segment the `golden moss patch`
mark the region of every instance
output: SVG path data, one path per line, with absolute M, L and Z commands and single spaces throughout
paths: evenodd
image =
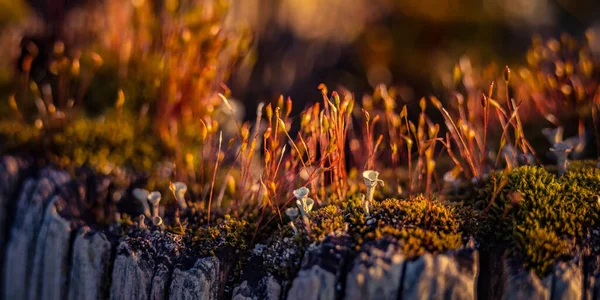
M 582 238 L 589 228 L 597 225 L 599 206 L 598 202 L 594 196 L 599 174 L 597 170 L 576 168 L 571 170 L 560 178 L 541 167 L 525 166 L 516 169 L 507 175 L 498 174 L 501 179 L 506 176 L 507 183 L 497 194 L 496 198 L 490 207 L 479 235 L 484 244 L 491 247 L 498 245 L 506 246 L 509 252 L 523 259 L 525 265 L 541 275 L 547 274 L 551 269 L 553 261 L 569 251 L 569 241 Z M 488 201 L 492 198 L 493 190 L 493 184 L 489 181 L 481 193 Z
M 46 128 L 38 129 L 34 125 L 16 121 L 0 121 L 0 141 L 3 141 L 0 152 L 29 152 L 37 157 L 45 159 L 62 167 L 77 167 L 87 164 L 102 173 L 110 172 L 116 167 L 133 167 L 139 170 L 150 170 L 164 153 L 158 140 L 150 132 L 139 127 L 132 118 L 111 116 L 105 118 L 94 120 L 82 117 L 71 120 L 55 128 Z
M 381 202 L 374 202 L 371 216 L 367 217 L 354 205 L 347 205 L 346 216 L 351 221 L 350 231 L 356 243 L 355 249 L 359 249 L 361 245 L 367 241 L 376 240 L 386 236 L 393 237 L 399 240 L 403 247 L 406 255 L 413 257 L 428 251 L 434 253 L 455 249 L 461 245 L 463 237 L 461 230 L 462 226 L 467 223 L 463 218 L 468 215 L 462 213 L 463 209 L 459 206 L 452 204 L 448 204 L 436 199 L 427 199 L 421 195 L 411 200 L 387 199 Z

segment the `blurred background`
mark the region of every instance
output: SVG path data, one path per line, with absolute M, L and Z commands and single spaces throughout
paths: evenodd
M 15 79 L 24 73 L 37 83 L 48 81 L 55 87 L 52 77 L 60 77 L 56 57 L 62 55 L 80 67 L 76 85 L 65 99 L 55 94 L 55 100 L 64 101 L 85 99 L 86 106 L 91 113 L 114 103 L 119 89 L 124 90 L 128 100 L 126 105 L 141 107 L 141 103 L 155 97 L 176 97 L 167 102 L 174 103 L 184 97 L 204 97 L 204 91 L 224 88 L 223 83 L 231 90 L 232 96 L 246 107 L 246 119 L 252 119 L 257 103 L 273 101 L 281 94 L 292 97 L 295 103 L 311 103 L 320 99 L 319 82 L 332 87 L 342 86 L 360 96 L 371 92 L 379 83 L 393 86 L 398 90 L 399 101 L 410 102 L 443 89 L 457 63 L 463 68 L 471 66 L 500 75 L 503 66 L 524 63 L 526 50 L 531 46 L 532 36 L 557 37 L 565 31 L 578 38 L 600 32 L 600 2 L 592 0 L 577 1 L 555 0 L 485 0 L 481 1 L 391 0 L 245 0 L 241 1 L 211 0 L 0 0 L 0 91 L 4 99 L 14 93 Z M 171 111 L 184 110 L 180 105 L 169 105 L 155 109 Z M 190 77 L 195 81 L 205 78 L 198 87 L 185 84 Z M 591 51 L 600 52 L 600 45 L 591 43 Z M 294 109 L 299 110 L 306 106 L 295 104 Z

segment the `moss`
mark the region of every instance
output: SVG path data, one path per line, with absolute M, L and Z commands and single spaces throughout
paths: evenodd
M 39 129 L 31 124 L 13 120 L 0 121 L 0 139 L 3 143 L 0 148 L 0 152 L 27 152 L 39 158 L 62 167 L 79 167 L 83 165 L 88 165 L 101 173 L 109 173 L 116 167 L 131 167 L 141 171 L 150 170 L 158 160 L 165 153 L 158 139 L 153 136 L 149 130 L 139 127 L 132 117 L 122 116 L 121 117 L 109 115 L 98 120 L 94 120 L 83 117 L 79 117 L 66 121 L 62 124 L 47 124 L 47 128 Z
M 201 256 L 214 255 L 220 249 L 224 247 L 230 247 L 237 252 L 248 250 L 255 228 L 249 220 L 242 220 L 233 218 L 229 215 L 225 215 L 224 217 L 217 220 L 215 225 L 198 227 L 195 231 L 191 232 L 189 238 L 193 247 L 195 247 Z
M 254 231 L 254 227 L 246 220 L 238 220 L 231 218 L 228 214 L 225 217 L 225 222 L 223 223 L 222 230 L 225 236 L 225 240 L 226 244 L 238 250 L 247 250 L 249 246 L 250 240 Z
M 213 256 L 217 253 L 214 252 L 221 247 L 223 243 L 221 231 L 215 226 L 208 227 L 202 227 L 197 229 L 194 233 L 192 237 L 192 245 L 197 247 L 198 255 L 203 256 Z
M 326 235 L 337 230 L 344 228 L 344 221 L 342 211 L 340 208 L 335 205 L 328 205 L 319 209 L 313 213 L 310 219 L 311 230 L 310 239 L 313 241 L 319 241 L 323 239 Z
M 597 166 L 595 161 L 572 161 L 569 166 L 566 173 L 559 178 L 560 183 L 564 185 L 568 189 L 573 190 L 573 188 L 578 187 L 582 188 L 595 195 L 600 195 L 600 168 Z
M 496 176 L 507 183 L 498 193 L 485 218 L 482 228 L 479 233 L 479 238 L 486 247 L 506 247 L 510 254 L 521 258 L 526 266 L 541 275 L 547 274 L 554 260 L 565 253 L 569 241 L 581 239 L 588 229 L 597 225 L 599 206 L 594 196 L 595 182 L 599 172 L 586 168 L 572 170 L 560 178 L 541 167 L 525 166 L 516 169 L 508 174 L 497 173 Z M 493 184 L 490 180 L 480 192 L 480 196 L 489 201 L 494 193 Z
M 459 229 L 460 221 L 455 217 L 457 207 L 442 203 L 438 200 L 429 200 L 422 196 L 419 196 L 412 200 L 406 201 L 407 200 L 386 199 L 374 207 L 373 213 L 380 225 L 398 223 L 403 227 L 420 227 L 435 231 L 446 232 L 455 232 Z
M 523 249 L 524 251 L 520 253 L 523 257 L 524 263 L 524 267 L 535 270 L 540 274 L 548 274 L 552 269 L 552 265 L 557 258 L 568 255 L 572 247 L 568 241 L 563 239 L 554 232 L 544 228 L 534 228 L 525 230 L 523 235 L 519 235 L 517 239 L 517 249 Z
M 436 199 L 429 200 L 422 196 L 418 196 L 411 200 L 386 199 L 380 202 L 374 202 L 371 217 L 366 217 L 359 209 L 358 203 L 353 203 L 346 207 L 346 217 L 350 224 L 350 232 L 355 242 L 355 249 L 358 250 L 365 242 L 379 239 L 385 236 L 397 238 L 405 250 L 405 254 L 412 257 L 420 255 L 425 251 L 436 253 L 456 248 L 461 245 L 463 238 L 461 230 L 464 224 L 468 224 L 464 218 L 470 217 L 460 205 L 446 203 Z

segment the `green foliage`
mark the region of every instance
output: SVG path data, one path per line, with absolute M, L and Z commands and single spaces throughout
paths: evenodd
M 215 252 L 224 247 L 230 247 L 237 251 L 247 251 L 255 228 L 248 220 L 242 220 L 238 218 L 233 218 L 229 215 L 225 215 L 223 219 L 217 219 L 217 224 L 209 226 L 202 226 L 196 229 L 191 235 L 191 239 L 192 245 L 197 247 L 199 254 L 203 256 L 208 255 L 215 255 Z
M 406 200 L 386 199 L 374 208 L 373 213 L 381 225 L 398 223 L 405 227 L 422 227 L 430 230 L 442 232 L 455 232 L 459 229 L 460 221 L 455 216 L 457 208 L 453 206 L 441 203 L 439 200 L 429 200 L 422 196 L 419 196 L 412 200 Z
M 508 176 L 508 182 L 500 192 L 489 210 L 479 235 L 479 239 L 486 245 L 491 247 L 506 245 L 510 253 L 523 259 L 525 265 L 542 275 L 547 274 L 553 261 L 566 252 L 568 241 L 581 238 L 588 229 L 597 224 L 599 206 L 592 189 L 597 189 L 594 183 L 598 178 L 598 172 L 589 168 L 572 169 L 562 177 L 558 178 L 553 174 L 541 167 L 525 166 L 516 169 L 507 175 L 498 176 Z M 492 183 L 488 182 L 484 189 L 479 192 L 490 200 L 493 193 Z
M 328 234 L 344 227 L 344 221 L 342 212 L 340 208 L 335 205 L 328 205 L 323 207 L 316 211 L 312 214 L 310 223 L 311 227 L 310 239 L 314 241 L 319 241 L 323 238 Z
M 17 121 L 8 120 L 0 122 L 0 141 L 4 142 L 0 148 L 0 152 L 27 152 L 62 167 L 77 167 L 87 164 L 102 173 L 109 173 L 116 167 L 130 167 L 140 170 L 150 170 L 164 153 L 160 143 L 150 132 L 138 127 L 132 118 L 124 116 L 110 116 L 100 119 L 94 120 L 83 117 L 79 117 L 67 122 L 58 128 L 45 128 L 39 129 L 32 125 Z
M 423 196 L 419 196 L 411 200 L 386 199 L 380 202 L 374 202 L 371 216 L 367 217 L 363 215 L 356 203 L 346 206 L 346 217 L 350 222 L 350 231 L 355 241 L 357 251 L 364 242 L 380 239 L 385 236 L 390 236 L 398 239 L 405 250 L 405 254 L 412 257 L 420 255 L 425 251 L 437 253 L 456 248 L 462 243 L 463 233 L 460 232 L 463 225 L 469 223 L 464 219 L 471 216 L 463 213 L 464 208 L 454 204 L 448 204 L 436 199 L 428 199 Z
M 520 253 L 523 257 L 524 263 L 524 267 L 533 269 L 542 274 L 546 274 L 550 271 L 555 260 L 561 256 L 568 255 L 572 248 L 569 241 L 563 239 L 556 233 L 545 228 L 533 228 L 531 229 L 525 229 L 523 234 L 516 237 L 517 249 L 521 249 L 524 251 Z

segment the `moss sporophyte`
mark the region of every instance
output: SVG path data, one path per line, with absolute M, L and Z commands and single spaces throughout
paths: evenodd
M 13 96 L 7 101 L 16 119 L 0 119 L 0 151 L 30 153 L 41 163 L 74 169 L 90 165 L 95 172 L 112 177 L 110 190 L 131 191 L 114 193 L 108 210 L 100 203 L 89 204 L 95 215 L 110 214 L 102 224 L 114 222 L 122 229 L 148 229 L 170 228 L 206 256 L 227 245 L 242 252 L 261 242 L 273 246 L 264 252 L 295 252 L 289 260 L 299 264 L 305 247 L 339 231 L 351 236 L 355 251 L 370 241 L 389 236 L 396 238 L 409 256 L 458 248 L 467 238 L 475 237 L 481 247 L 505 247 L 509 255 L 521 259 L 525 267 L 547 275 L 555 260 L 572 255 L 577 249 L 594 247 L 588 232 L 598 230 L 600 170 L 595 163 L 577 161 L 583 146 L 592 144 L 583 125 L 594 123 L 597 132 L 599 95 L 597 71 L 599 66 L 586 47 L 575 47 L 570 39 L 545 43 L 536 43 L 527 58 L 528 66 L 496 73 L 500 80 L 475 78 L 476 68 L 462 61 L 455 68 L 454 84 L 438 98 L 429 96 L 413 104 L 421 109 L 409 113 L 410 102 L 397 111 L 401 91 L 380 85 L 360 102 L 350 92 L 342 89 L 332 92 L 320 84 L 322 97 L 297 117 L 293 115 L 292 100 L 283 96 L 266 105 L 259 105 L 255 120 L 243 123 L 241 119 L 231 119 L 241 111 L 228 96 L 229 91 L 216 91 L 210 84 L 219 70 L 197 69 L 200 51 L 195 48 L 179 60 L 179 42 L 156 74 L 167 73 L 144 82 L 160 90 L 138 100 L 131 89 L 119 85 L 109 97 L 117 103 L 100 116 L 78 112 L 70 99 L 59 105 L 51 100 L 51 85 L 28 82 L 24 89 L 26 97 Z M 526 140 L 524 128 L 534 123 L 520 114 L 540 115 L 556 127 L 533 132 L 550 143 L 535 144 L 536 151 L 551 152 L 558 166 L 529 166 L 544 160 Z M 563 140 L 563 133 L 575 130 L 567 115 L 574 112 L 578 120 L 577 135 Z M 174 73 L 183 65 L 188 72 L 181 78 Z M 64 57 L 65 65 L 74 66 L 77 59 Z M 35 112 L 29 117 L 23 108 L 29 103 Z M 451 193 L 442 187 L 444 181 L 451 185 Z M 366 187 L 364 196 L 360 193 L 363 182 Z M 74 102 L 86 106 L 81 97 Z M 549 73 L 545 65 L 556 66 Z M 140 57 L 142 66 L 150 63 Z M 283 261 L 275 255 L 270 261 Z M 186 39 L 196 38 L 189 31 Z

